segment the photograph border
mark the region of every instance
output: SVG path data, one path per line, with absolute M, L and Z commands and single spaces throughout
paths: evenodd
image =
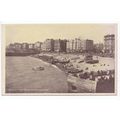
M 114 62 L 115 66 L 115 86 L 114 91 L 116 92 L 112 93 L 7 93 L 5 92 L 6 78 L 5 73 L 6 75 L 5 71 L 6 73 L 5 67 L 6 69 L 6 62 L 5 58 L 6 60 L 5 51 L 6 53 L 5 48 L 6 43 L 5 34 L 5 26 L 3 26 L 8 24 L 2 24 L 0 25 L 1 27 L 1 59 L 2 57 L 1 62 L 2 63 L 1 66 L 2 67 L 1 70 L 2 75 L 1 78 L 2 78 L 1 83 L 2 81 L 1 86 L 1 92 L 3 96 L 117 96 L 118 92 L 117 94 L 118 86 L 117 88 L 118 84 L 117 86 L 118 82 L 117 75 L 118 75 L 117 70 L 117 63 L 118 65 L 117 57 L 118 47 L 117 49 L 118 37 L 118 23 L 55 23 L 56 24 L 115 24 L 116 28 L 115 43 L 115 64 Z M 53 23 L 31 23 L 31 24 L 55 24 Z M 22 23 L 18 23 L 15 25 L 20 24 L 18 25 L 22 24 L 24 24 Z M 23 23 L 25 24 L 25 25 L 30 24 L 30 23 Z

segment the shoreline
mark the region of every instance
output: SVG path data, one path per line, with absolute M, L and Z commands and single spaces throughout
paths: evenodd
M 47 63 L 51 65 L 55 68 L 57 68 L 61 70 L 62 71 L 67 75 L 66 71 L 62 64 L 52 64 L 50 60 L 47 60 L 37 57 L 33 55 L 31 57 L 37 58 L 38 59 L 44 62 L 45 63 Z

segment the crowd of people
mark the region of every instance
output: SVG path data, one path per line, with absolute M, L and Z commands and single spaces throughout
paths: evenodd
M 115 80 L 114 82 L 115 78 L 115 70 L 104 70 L 92 71 L 88 72 L 87 70 L 90 68 L 86 67 L 84 71 L 83 69 L 80 70 L 74 67 L 72 63 L 69 63 L 67 64 L 62 65 L 64 68 L 68 76 L 71 75 L 69 76 L 73 76 L 81 80 L 88 80 L 95 81 L 97 82 L 96 87 L 96 92 L 99 93 L 112 93 L 114 92 Z

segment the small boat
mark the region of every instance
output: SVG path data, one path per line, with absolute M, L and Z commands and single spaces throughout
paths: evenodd
M 38 67 L 32 68 L 32 70 L 37 71 L 45 70 L 43 69 L 45 68 L 40 66 Z
M 52 59 L 51 62 L 53 64 L 58 63 L 58 60 L 56 59 Z
M 59 63 L 66 64 L 70 62 L 70 60 L 62 60 L 54 59 L 53 61 L 52 59 L 52 64 Z
M 81 63 L 85 61 L 84 60 L 81 60 L 77 63 Z
M 99 63 L 99 60 L 90 60 L 86 61 L 86 63 L 92 64 Z
M 70 62 L 70 60 L 65 60 L 61 61 L 58 61 L 59 63 L 66 64 Z
M 75 68 L 71 68 L 67 70 L 69 74 L 70 73 L 79 73 L 84 71 L 82 70 L 80 70 Z

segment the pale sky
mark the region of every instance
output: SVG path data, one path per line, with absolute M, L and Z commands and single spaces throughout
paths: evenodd
M 17 42 L 24 43 L 22 42 L 34 43 L 38 41 L 42 41 L 40 42 L 46 41 L 44 40 L 48 38 L 59 39 L 57 38 L 66 39 L 71 39 L 78 38 L 78 37 L 82 39 L 89 39 L 94 40 L 95 43 L 103 42 L 104 38 L 104 35 L 109 34 L 116 34 L 117 25 L 115 24 L 6 24 L 5 26 L 4 24 L 5 30 L 5 34 L 6 44 Z

